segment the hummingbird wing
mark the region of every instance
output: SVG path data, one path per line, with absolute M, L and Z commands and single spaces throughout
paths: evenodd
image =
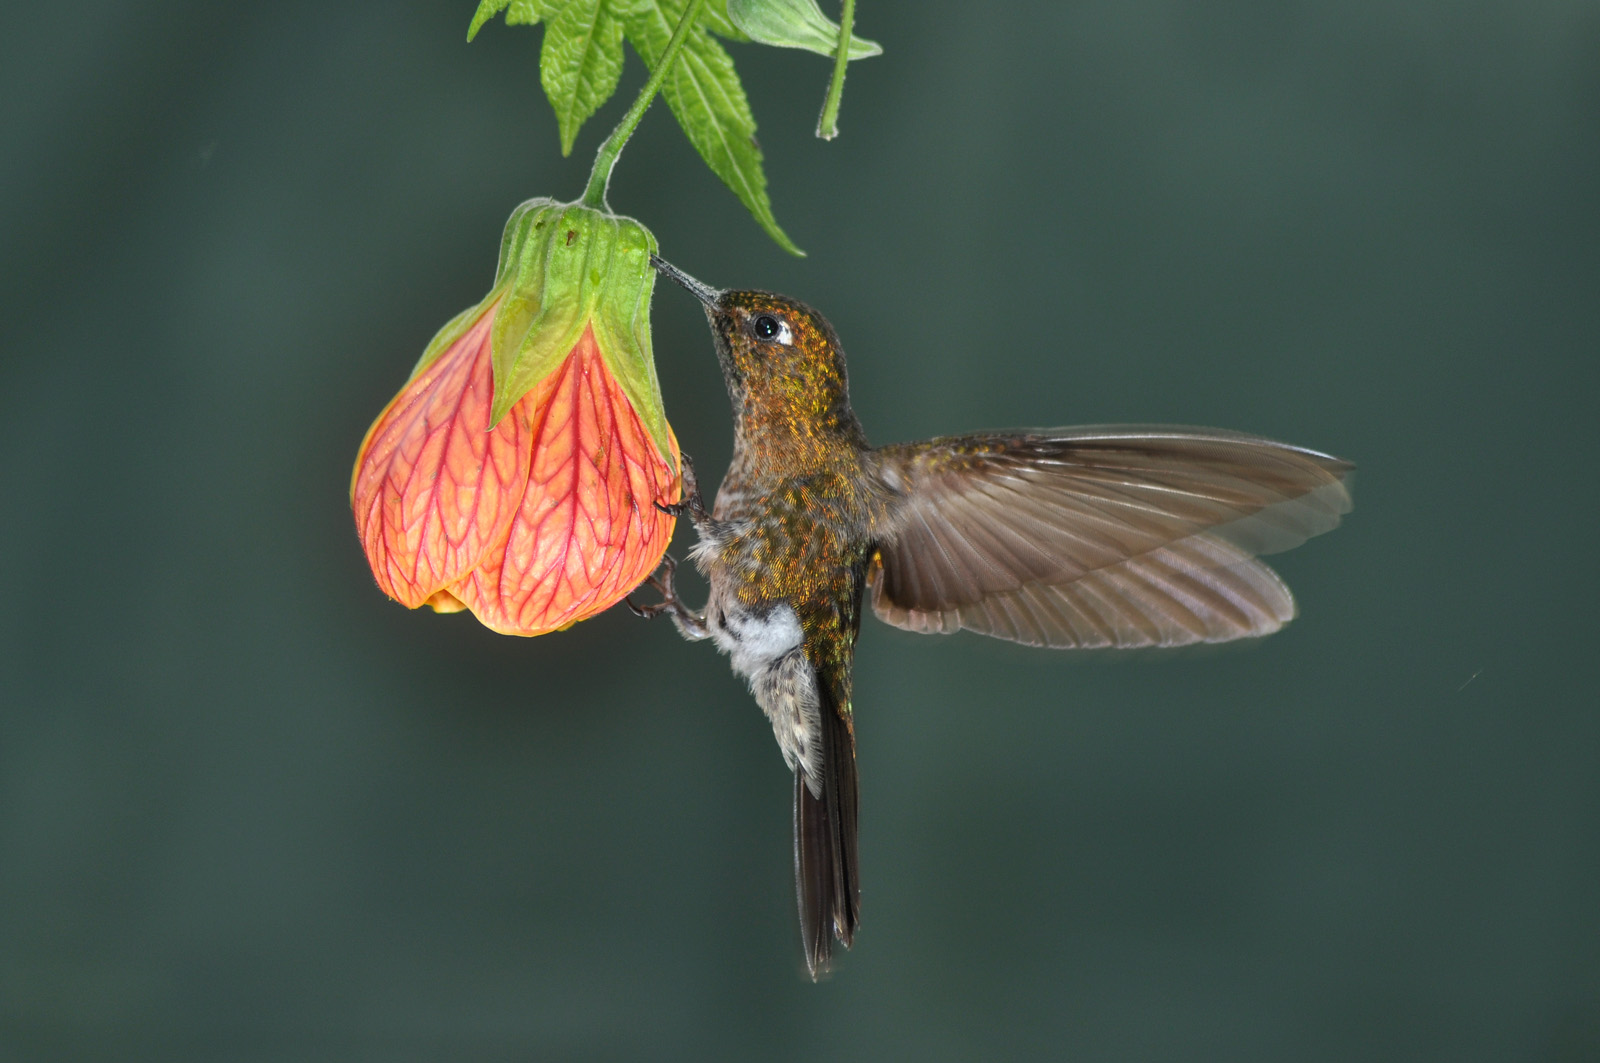
M 899 497 L 870 576 L 874 611 L 884 621 L 912 631 L 949 633 L 962 628 L 1026 644 L 1064 648 L 1163 646 L 1223 641 L 1272 633 L 1295 615 L 1293 597 L 1277 575 L 1254 556 L 1287 549 L 1336 526 L 1352 505 L 1346 480 L 1354 466 L 1326 455 L 1253 436 L 1216 430 L 1149 426 L 1072 428 L 1037 434 L 983 434 L 886 447 L 876 451 L 881 478 Z

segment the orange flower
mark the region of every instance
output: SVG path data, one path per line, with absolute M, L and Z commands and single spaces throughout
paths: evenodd
M 647 312 L 654 273 L 647 262 L 655 241 L 637 222 L 542 200 L 520 206 L 508 224 L 495 288 L 483 302 L 448 324 L 427 350 L 412 378 L 370 428 L 357 456 L 350 497 L 359 535 L 380 589 L 410 608 L 428 604 L 441 613 L 470 609 L 485 626 L 506 634 L 534 635 L 565 628 L 618 602 L 655 569 L 670 539 L 675 520 L 654 506 L 680 498 L 677 443 L 662 413 L 650 352 Z

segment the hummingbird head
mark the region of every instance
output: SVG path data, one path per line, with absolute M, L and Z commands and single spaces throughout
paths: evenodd
M 809 434 L 839 432 L 854 443 L 862 439 L 862 430 L 849 405 L 845 360 L 834 328 L 819 312 L 799 301 L 775 293 L 753 290 L 717 290 L 697 281 L 658 258 L 651 261 L 659 271 L 687 289 L 704 304 L 721 366 L 741 431 L 758 426 L 765 433 L 780 432 L 784 426 Z

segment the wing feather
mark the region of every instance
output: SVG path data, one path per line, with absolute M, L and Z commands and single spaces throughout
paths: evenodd
M 1200 429 L 1129 427 L 1077 429 L 1026 435 L 978 435 L 891 447 L 874 452 L 881 478 L 896 494 L 895 514 L 872 571 L 872 602 L 880 618 L 909 630 L 947 633 L 963 628 L 1026 644 L 1063 647 L 1174 645 L 1258 636 L 1275 631 L 1295 615 L 1294 599 L 1277 575 L 1254 556 L 1287 549 L 1334 527 L 1350 508 L 1348 462 L 1251 435 Z

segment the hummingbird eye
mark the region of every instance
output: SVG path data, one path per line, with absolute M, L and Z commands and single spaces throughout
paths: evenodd
M 760 340 L 787 344 L 791 341 L 791 333 L 787 324 L 774 316 L 764 314 L 756 317 L 752 323 L 753 334 Z

